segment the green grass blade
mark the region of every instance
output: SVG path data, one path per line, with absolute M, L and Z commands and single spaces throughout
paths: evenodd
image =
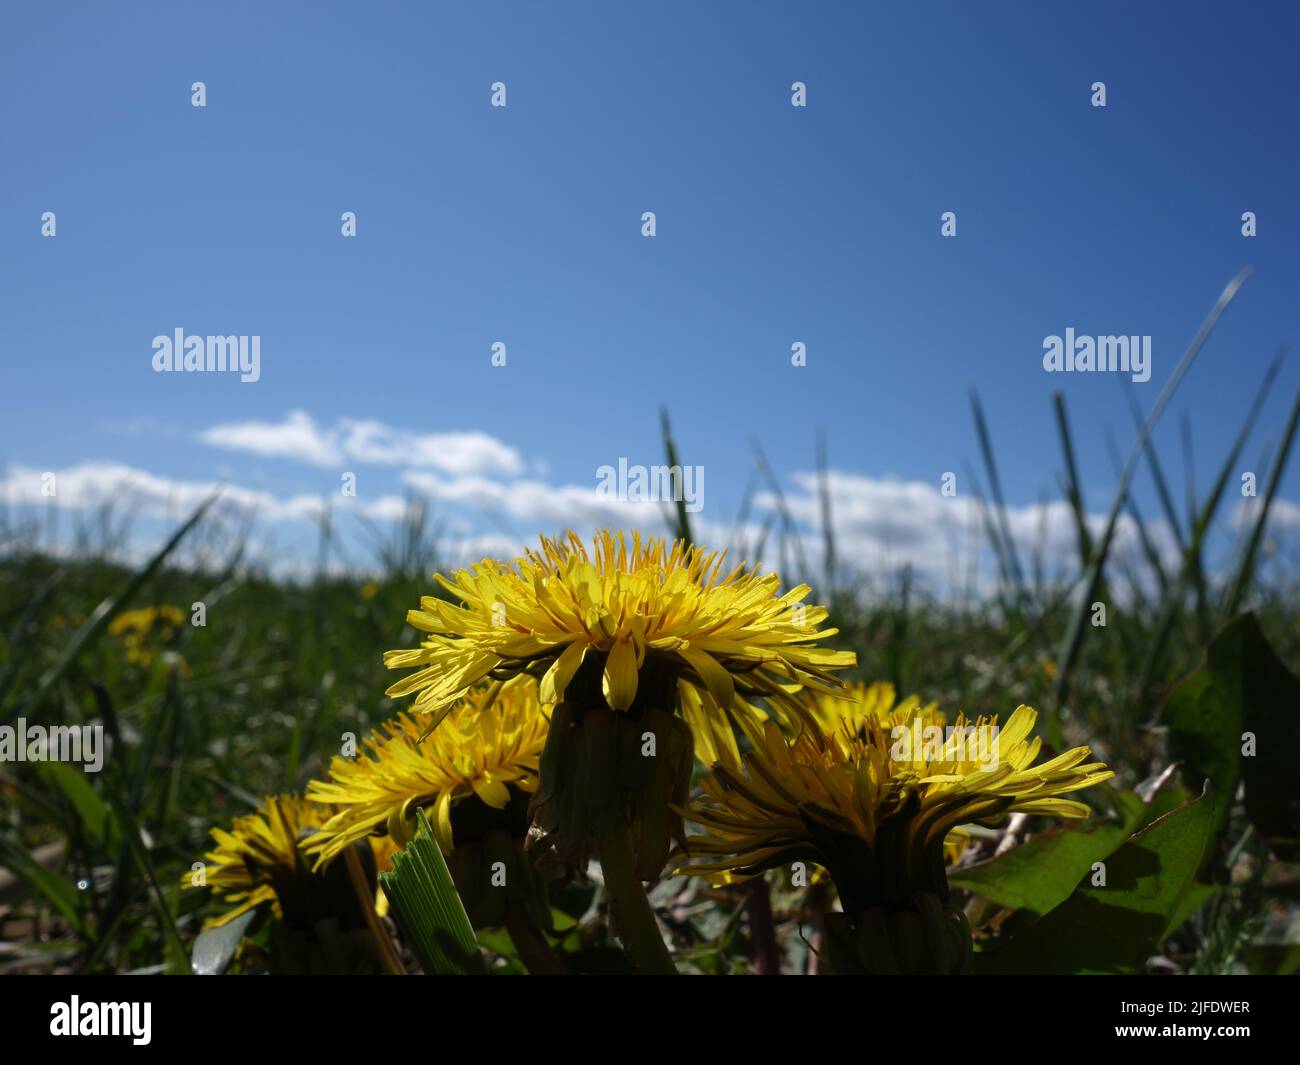
M 1182 380 L 1249 274 L 1249 270 L 1242 270 L 1224 289 L 1162 389 L 1146 420 L 1126 464 L 1101 537 L 1078 596 L 1073 605 L 1073 612 L 1058 655 L 1059 669 L 1056 688 L 1056 703 L 1059 710 L 1063 709 L 1069 692 L 1069 682 L 1081 648 L 1095 594 L 1101 583 L 1102 574 L 1121 510 L 1128 493 L 1134 470 L 1149 437 Z
M 836 549 L 833 522 L 827 451 L 824 431 L 819 431 L 817 441 L 818 488 L 821 520 L 823 532 L 825 582 L 824 599 L 829 602 L 834 589 L 836 561 Z
M 1284 346 L 1277 354 L 1267 370 L 1229 453 L 1221 467 L 1208 497 L 1193 521 L 1179 574 L 1168 594 L 1145 654 L 1137 686 L 1140 697 L 1145 697 L 1158 669 L 1189 581 L 1200 577 L 1203 573 L 1202 547 L 1229 483 L 1232 479 L 1240 456 L 1252 432 L 1287 354 Z
M 215 494 L 201 503 L 143 568 L 134 574 L 118 594 L 101 602 L 68 643 L 59 657 L 41 677 L 31 695 L 5 717 L 6 722 L 36 708 L 54 686 L 67 672 L 81 654 L 94 644 L 112 620 L 161 566 L 190 530 L 198 524 L 217 497 Z
M 1300 390 L 1298 390 L 1290 412 L 1279 450 L 1276 456 L 1264 497 L 1229 592 L 1222 606 L 1221 619 L 1226 620 L 1236 613 L 1246 594 L 1253 576 L 1258 557 L 1258 550 L 1266 525 L 1271 506 L 1281 482 L 1300 421 Z
M 14 873 L 42 895 L 69 923 L 77 934 L 84 937 L 86 930 L 80 908 L 80 896 L 74 884 L 60 873 L 46 868 L 25 851 L 13 845 L 4 838 L 0 836 L 0 865 Z
M 676 528 L 673 535 L 689 544 L 694 543 L 685 493 L 684 491 L 677 494 L 681 497 L 676 500 Z M 681 468 L 677 448 L 672 434 L 667 407 L 661 408 L 661 429 L 669 468 Z
M 139 870 L 149 884 L 154 905 L 159 915 L 170 956 L 170 966 L 175 972 L 190 973 L 189 956 L 181 940 L 174 916 L 160 885 L 152 860 L 144 844 L 140 828 L 128 804 L 116 789 L 109 789 L 117 793 L 112 795 L 110 803 L 113 815 L 120 826 L 123 838 Z
M 780 532 L 782 555 L 788 546 L 792 546 L 799 580 L 809 582 L 811 577 L 803 549 L 802 539 L 797 530 L 796 523 L 777 478 L 768 461 L 760 444 L 755 440 L 752 445 L 758 469 L 772 493 L 781 522 Z M 782 577 L 788 587 L 794 583 L 791 574 L 791 567 L 782 558 Z
M 20 665 L 27 660 L 25 649 L 36 634 L 37 627 L 35 621 L 65 576 L 64 571 L 59 570 L 46 580 L 31 599 L 8 641 L 7 646 L 9 661 L 0 676 L 0 706 L 2 706 L 10 688 L 18 674 Z
M 1058 391 L 1053 394 L 1053 402 L 1058 430 L 1060 436 L 1068 477 L 1066 495 L 1074 517 L 1079 548 L 1081 569 L 1087 566 L 1092 553 L 1092 539 L 1086 523 L 1086 514 L 1081 490 L 1071 432 L 1062 393 Z
M 972 387 L 970 396 L 980 447 L 986 471 L 989 479 L 990 495 L 996 510 L 998 529 L 1006 549 L 1008 566 L 1013 582 L 1013 592 L 1018 600 L 1023 593 L 1023 572 L 1007 518 L 1007 511 L 990 437 L 978 394 Z
M 1166 519 L 1180 551 L 1184 551 L 1186 544 L 1182 528 L 1164 473 L 1149 435 L 1144 442 L 1144 452 L 1157 492 L 1157 496 Z M 1143 416 L 1141 407 L 1132 389 L 1124 388 L 1124 392 L 1127 397 L 1135 429 L 1140 435 L 1143 422 Z

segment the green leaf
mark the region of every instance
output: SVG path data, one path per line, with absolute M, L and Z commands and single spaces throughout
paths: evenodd
M 176 972 L 189 973 L 189 960 L 180 937 L 175 918 L 164 894 L 138 824 L 129 806 L 119 793 L 115 794 L 110 787 L 110 798 L 113 815 L 120 827 L 126 847 L 151 889 L 151 897 L 161 922 L 166 943 L 169 966 Z
M 1243 958 L 1250 972 L 1257 975 L 1293 975 L 1300 972 L 1300 944 L 1290 943 L 1263 943 L 1248 945 L 1243 952 Z
M 0 838 L 0 865 L 11 870 L 43 895 L 49 902 L 71 925 L 79 935 L 86 935 L 85 923 L 82 918 L 80 897 L 74 883 L 61 874 L 44 866 L 25 851 Z
M 1065 902 L 1031 925 L 1024 928 L 1003 948 L 976 955 L 976 972 L 1050 974 L 1138 973 L 1178 920 L 1185 916 L 1184 901 L 1189 891 L 1196 890 L 1195 875 L 1217 823 L 1217 808 L 1212 798 L 1205 794 L 1165 815 L 1133 837 L 1105 861 L 1106 887 L 1094 886 L 1088 876 Z
M 119 840 L 117 825 L 109 809 L 90 785 L 84 771 L 62 762 L 50 761 L 41 764 L 41 773 L 60 789 L 72 804 L 84 830 L 96 844 L 105 847 L 115 847 Z
M 1171 933 L 1182 925 L 1213 898 L 1223 892 L 1223 884 L 1211 884 L 1195 881 L 1189 886 L 1171 920 L 1167 934 Z
M 452 881 L 447 865 L 434 839 L 424 811 L 417 812 L 417 829 L 414 837 L 404 850 L 393 856 L 394 871 L 380 874 L 379 879 L 406 940 L 419 958 L 426 974 L 435 975 L 483 974 L 487 971 L 465 909 Z
M 685 541 L 688 546 L 693 543 L 693 539 L 687 502 L 682 492 L 677 494 L 682 497 L 676 500 L 676 526 L 673 530 L 674 537 Z M 680 463 L 676 446 L 671 430 L 667 407 L 661 407 L 661 428 L 669 469 L 680 469 Z
M 191 957 L 191 969 L 195 975 L 219 975 L 225 972 L 239 946 L 247 929 L 257 916 L 256 909 L 247 911 L 223 925 L 203 929 L 193 943 Z
M 1244 776 L 1246 813 L 1256 829 L 1282 860 L 1300 861 L 1300 825 L 1296 812 L 1300 807 L 1300 777 L 1296 775 L 1294 752 L 1300 748 L 1300 680 L 1276 657 L 1253 614 L 1247 613 L 1231 620 L 1209 644 L 1204 664 L 1175 688 L 1164 707 L 1162 720 L 1170 729 L 1170 748 L 1190 779 L 1209 779 L 1216 791 L 1219 817 L 1225 817 L 1240 780 Z M 1244 737 L 1253 737 L 1254 755 L 1243 758 Z
M 1121 846 L 1138 828 L 1155 820 L 1187 797 L 1185 793 L 1162 792 L 1149 805 L 1133 792 L 1122 792 L 1115 795 L 1115 819 L 1100 822 L 1085 828 L 1063 828 L 1036 836 L 1002 855 L 961 869 L 948 878 L 951 885 L 969 890 L 1007 909 L 1022 910 L 1041 916 L 1048 913 L 1068 898 L 1095 863 L 1106 858 Z

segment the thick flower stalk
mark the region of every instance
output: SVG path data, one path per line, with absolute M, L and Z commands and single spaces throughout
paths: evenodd
M 844 913 L 830 915 L 832 964 L 841 971 L 904 972 L 961 972 L 970 961 L 970 932 L 959 909 L 949 904 L 944 849 L 963 824 L 994 824 L 1012 812 L 1083 819 L 1090 807 L 1064 795 L 1109 779 L 1114 774 L 1089 760 L 1089 748 L 1079 747 L 1036 765 L 1042 741 L 1030 737 L 1037 712 L 1021 705 L 1001 727 L 996 717 L 956 718 L 950 725 L 942 711 L 913 697 L 894 707 L 891 689 L 858 689 L 855 700 L 819 701 L 808 724 L 791 740 L 772 721 L 752 730 L 752 747 L 738 763 L 721 763 L 703 780 L 703 793 L 688 814 L 705 832 L 688 840 L 689 863 L 681 870 L 726 883 L 797 862 L 815 863 L 830 872 Z
M 642 971 L 665 971 L 671 967 L 640 882 L 659 876 L 675 838 L 682 838 L 681 808 L 686 802 L 695 750 L 710 761 L 737 758 L 735 728 L 756 728 L 761 714 L 746 701 L 758 697 L 796 717 L 803 713 L 799 690 L 832 691 L 838 685 L 832 671 L 854 664 L 854 654 L 817 646 L 837 630 L 822 628 L 827 611 L 801 602 L 810 590 L 802 586 L 781 594 L 778 578 L 739 567 L 725 572 L 723 555 L 659 539 L 601 531 L 589 549 L 576 534 L 546 540 L 509 566 L 488 560 L 438 581 L 456 602 L 426 596 L 407 619 L 426 636 L 419 648 L 390 651 L 384 658 L 389 667 L 418 669 L 389 688 L 390 696 L 416 695 L 411 712 L 434 729 L 466 690 L 486 679 L 500 680 L 526 673 L 539 679 L 541 702 L 554 705 L 533 811 L 549 845 L 564 862 L 581 867 L 592 853 L 600 858 L 618 931 Z

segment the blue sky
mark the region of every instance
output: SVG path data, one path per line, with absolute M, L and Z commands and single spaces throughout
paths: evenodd
M 1049 397 L 1063 390 L 1076 433 L 1089 509 L 1104 513 L 1115 481 L 1103 434 L 1109 424 L 1125 454 L 1134 438 L 1123 389 L 1149 407 L 1222 287 L 1245 264 L 1256 269 L 1166 416 L 1156 440 L 1181 490 L 1180 416 L 1193 423 L 1196 481 L 1202 492 L 1228 449 L 1272 352 L 1296 336 L 1300 69 L 1293 60 L 1300 14 L 1284 5 L 1118 4 L 553 4 L 6 4 L 0 17 L 0 464 L 11 501 L 25 498 L 34 471 L 60 471 L 77 491 L 129 482 L 160 494 L 220 480 L 265 502 L 337 494 L 342 469 L 358 473 L 358 503 L 374 505 L 420 486 L 463 533 L 522 538 L 603 517 L 586 499 L 601 464 L 661 462 L 657 406 L 668 404 L 685 461 L 706 469 L 705 526 L 730 523 L 752 471 L 751 440 L 759 440 L 802 517 L 817 430 L 825 430 L 848 547 L 928 555 L 941 473 L 980 467 L 967 394 L 975 386 L 985 402 L 1008 499 L 1029 525 L 1041 500 L 1057 498 L 1061 463 Z M 1151 382 L 1043 372 L 1042 338 L 1065 332 L 1152 336 Z M 174 331 L 261 336 L 261 380 L 152 372 L 151 338 Z M 1297 381 L 1297 354 L 1283 370 L 1242 468 L 1278 439 Z M 312 542 L 289 505 L 274 519 L 284 551 Z M 357 212 L 358 236 L 340 236 L 341 212 Z M 940 237 L 941 212 L 957 213 L 957 237 Z M 1258 237 L 1241 236 L 1241 212 L 1257 213 Z M 1137 487 L 1147 517 L 1156 514 L 1145 474 Z M 791 107 L 792 82 L 807 83 L 807 107 Z M 1107 107 L 1090 106 L 1092 82 L 1106 82 Z M 506 83 L 508 106 L 489 106 L 494 81 Z M 507 343 L 507 366 L 490 365 L 492 342 Z M 808 366 L 790 366 L 793 342 L 807 344 Z M 191 107 L 192 82 L 206 83 L 207 107 Z M 44 211 L 57 213 L 57 237 L 40 235 Z M 657 236 L 641 236 L 642 212 L 656 212 Z M 1281 493 L 1300 499 L 1300 462 Z

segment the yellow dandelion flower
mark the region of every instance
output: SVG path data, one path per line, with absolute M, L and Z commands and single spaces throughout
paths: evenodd
M 1001 727 L 997 717 L 956 718 L 950 727 L 943 712 L 912 697 L 894 707 L 892 689 L 864 689 L 860 701 L 821 705 L 813 721 L 791 740 L 772 722 L 751 731 L 752 747 L 738 765 L 721 763 L 702 781 L 703 794 L 687 815 L 705 831 L 687 841 L 691 862 L 680 870 L 728 883 L 801 860 L 824 866 L 836 884 L 849 932 L 872 939 L 872 955 L 881 970 L 926 971 L 933 958 L 913 958 L 898 942 L 920 942 L 906 931 L 914 919 L 930 930 L 928 941 L 956 944 L 937 966 L 940 971 L 969 954 L 969 934 L 960 915 L 949 909 L 943 849 L 961 842 L 953 833 L 963 825 L 994 823 L 1012 811 L 1069 818 L 1087 817 L 1089 806 L 1063 796 L 1111 778 L 1103 764 L 1088 762 L 1089 748 L 1079 747 L 1036 765 L 1042 741 L 1031 737 L 1037 711 L 1021 705 Z
M 181 878 L 182 888 L 207 887 L 233 908 L 206 922 L 211 928 L 223 925 L 249 910 L 265 906 L 277 918 L 285 918 L 285 911 L 304 910 L 300 903 L 309 895 L 322 893 L 299 848 L 301 841 L 320 828 L 331 815 L 330 809 L 295 795 L 269 796 L 255 812 L 234 818 L 229 830 L 214 826 L 210 833 L 217 847 L 204 855 L 202 874 L 187 871 Z M 381 845 L 371 848 L 377 869 L 391 868 L 391 851 Z
M 122 612 L 108 626 L 108 635 L 121 639 L 126 649 L 127 661 L 147 668 L 154 660 L 152 645 L 169 643 L 177 636 L 177 630 L 186 617 L 179 608 L 168 604 L 164 604 Z
M 418 668 L 387 690 L 393 696 L 416 695 L 412 710 L 433 730 L 463 694 L 478 683 L 529 674 L 539 680 L 541 702 L 554 707 L 539 767 L 538 790 L 531 807 L 545 847 L 568 869 L 581 869 L 592 854 L 599 856 L 614 919 L 635 968 L 645 973 L 673 970 L 641 883 L 660 875 L 674 839 L 684 841 L 680 810 L 687 800 L 695 750 L 711 759 L 736 758 L 734 727 L 755 727 L 759 718 L 745 699 L 759 696 L 798 715 L 800 690 L 832 690 L 838 683 L 831 671 L 855 664 L 855 654 L 816 646 L 838 630 L 824 628 L 826 608 L 805 605 L 806 585 L 781 594 L 779 578 L 739 566 L 725 573 L 723 555 L 656 538 L 602 531 L 589 549 L 575 533 L 548 540 L 508 566 L 489 560 L 437 580 L 459 603 L 426 597 L 407 621 L 426 635 L 420 647 L 386 653 L 389 668 Z
M 532 679 L 522 678 L 505 684 L 482 686 L 460 702 L 439 728 L 424 738 L 428 725 L 402 713 L 373 731 L 362 743 L 364 753 L 359 759 L 334 758 L 327 781 L 311 781 L 307 798 L 335 809 L 303 848 L 316 858 L 316 867 L 327 864 L 349 845 L 367 836 L 388 835 L 400 845 L 409 839 L 409 825 L 416 808 L 431 807 L 431 826 L 444 853 L 453 851 L 456 805 L 474 795 L 492 810 L 505 811 L 515 795 L 536 791 L 539 758 L 546 741 L 548 722 Z
M 319 828 L 328 811 L 297 796 L 281 795 L 268 797 L 256 812 L 234 818 L 229 830 L 214 826 L 210 832 L 218 847 L 206 854 L 202 880 L 187 872 L 182 878 L 182 887 L 206 886 L 235 908 L 209 921 L 211 926 L 220 926 L 251 909 L 265 905 L 278 917 L 283 916 L 276 885 L 307 873 L 297 850 L 302 833 Z
M 730 711 L 736 693 L 791 703 L 791 692 L 801 686 L 827 689 L 834 680 L 828 671 L 854 665 L 854 653 L 815 646 L 838 630 L 820 628 L 827 615 L 826 608 L 802 604 L 810 589 L 802 585 L 780 595 L 779 579 L 737 567 L 724 575 L 722 554 L 634 534 L 629 545 L 622 533 L 602 531 L 596 535 L 590 552 L 574 532 L 556 540 L 542 538 L 539 547 L 507 567 L 489 559 L 439 581 L 463 606 L 427 596 L 408 615 L 409 624 L 428 635 L 420 648 L 387 652 L 384 663 L 391 668 L 421 667 L 389 688 L 390 696 L 417 695 L 413 709 L 437 721 L 465 691 L 486 678 L 502 678 L 526 671 L 540 676 L 543 703 L 561 702 L 583 662 L 598 662 L 604 700 L 615 710 L 628 710 L 636 700 L 649 660 L 665 666 L 670 674 L 708 692 L 723 713 Z
M 1081 746 L 1035 766 L 1042 740 L 1028 738 L 1038 714 L 1022 705 L 1000 729 L 995 715 L 970 722 L 960 714 L 949 729 L 944 714 L 932 709 L 908 722 L 898 715 L 847 717 L 830 734 L 813 724 L 790 741 L 769 721 L 742 760 L 743 772 L 720 765 L 703 779 L 704 797 L 689 814 L 710 833 L 690 840 L 692 855 L 717 855 L 716 861 L 692 865 L 688 871 L 741 879 L 794 857 L 816 857 L 817 842 L 808 821 L 876 847 L 886 826 L 905 856 L 924 856 L 953 829 L 964 824 L 992 822 L 1013 811 L 1069 818 L 1087 817 L 1087 804 L 1061 797 L 1114 776 L 1099 763 L 1086 763 L 1090 749 Z M 908 822 L 904 841 L 895 840 L 900 816 Z

